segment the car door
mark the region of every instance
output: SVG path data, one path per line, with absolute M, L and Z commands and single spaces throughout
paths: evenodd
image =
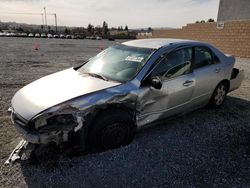
M 193 48 L 194 52 L 193 70 L 194 75 L 196 80 L 196 84 L 195 89 L 193 95 L 193 99 L 191 105 L 193 108 L 197 108 L 204 105 L 208 103 L 210 98 L 211 98 L 213 92 L 216 87 L 221 80 L 221 74 L 223 74 L 222 70 L 222 66 L 215 54 L 208 48 L 203 46 L 198 46 Z
M 145 80 L 149 80 L 155 77 L 159 78 L 162 82 L 162 86 L 160 89 L 156 89 L 151 86 L 146 85 L 141 88 L 141 93 L 138 98 L 138 109 L 137 124 L 139 127 L 145 125 L 154 121 L 162 119 L 185 111 L 188 105 L 192 98 L 193 92 L 195 85 L 195 81 L 193 73 L 191 71 L 192 52 L 192 48 L 185 48 L 173 52 L 160 60 L 160 62 L 154 67 L 149 75 Z

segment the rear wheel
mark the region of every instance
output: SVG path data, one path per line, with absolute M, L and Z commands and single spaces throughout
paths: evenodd
M 110 149 L 119 147 L 123 145 L 125 145 L 131 142 L 134 136 L 134 128 L 133 123 L 130 117 L 126 112 L 118 111 L 111 111 L 100 115 L 96 117 L 96 120 L 90 129 L 90 131 L 88 137 L 89 144 L 97 148 L 102 149 Z
M 223 82 L 219 84 L 216 88 L 210 100 L 210 106 L 215 107 L 220 107 L 223 103 L 224 102 L 228 91 L 228 87 L 227 83 Z

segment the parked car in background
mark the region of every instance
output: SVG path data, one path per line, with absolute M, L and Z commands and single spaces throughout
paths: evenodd
M 0 37 L 2 37 L 6 36 L 6 34 L 1 32 L 0 33 Z
M 72 39 L 72 36 L 70 35 L 66 35 L 66 39 Z
M 36 33 L 35 36 L 35 38 L 40 38 L 40 34 L 38 33 Z
M 83 147 L 87 145 L 104 149 L 114 148 L 130 143 L 136 131 L 146 126 L 151 125 L 158 121 L 187 113 L 207 105 L 217 108 L 222 105 L 228 93 L 239 88 L 244 76 L 244 71 L 234 68 L 235 58 L 224 54 L 210 44 L 196 41 L 177 39 L 146 39 L 126 42 L 122 44 L 117 44 L 108 48 L 96 56 L 80 66 L 62 71 L 42 78 L 26 86 L 17 92 L 11 102 L 11 116 L 15 126 L 27 141 L 37 144 L 46 144 L 52 142 L 59 143 L 67 141 L 72 137 L 79 136 Z
M 28 34 L 26 33 L 21 33 L 21 35 L 19 36 L 24 37 L 28 37 Z
M 66 37 L 64 34 L 60 34 L 60 38 L 63 39 L 67 38 Z
M 109 37 L 108 40 L 110 41 L 114 41 L 116 40 L 112 37 Z
M 53 35 L 51 34 L 47 34 L 48 39 L 49 38 L 53 38 Z
M 47 35 L 44 33 L 42 33 L 41 36 L 41 38 L 47 38 Z
M 34 35 L 33 33 L 29 33 L 28 36 L 29 37 L 31 38 L 35 36 Z
M 54 36 L 53 34 L 53 38 L 59 38 L 59 35 L 55 34 Z
M 97 36 L 96 39 L 97 40 L 102 40 L 102 37 Z

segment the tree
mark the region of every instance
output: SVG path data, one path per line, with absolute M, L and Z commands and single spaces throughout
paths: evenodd
M 201 20 L 200 23 L 205 23 L 205 20 Z
M 64 33 L 66 35 L 71 34 L 71 30 L 67 28 L 65 28 Z
M 24 32 L 24 29 L 21 27 L 19 27 L 16 29 L 19 33 Z
M 95 32 L 95 34 L 100 35 L 101 35 L 102 31 L 102 29 L 99 25 L 94 28 Z
M 211 18 L 210 19 L 209 18 L 207 22 L 215 22 L 215 20 Z
M 152 30 L 151 26 L 150 28 L 149 26 L 148 31 L 151 32 Z
M 89 24 L 87 28 L 88 33 L 92 35 L 94 32 L 94 26 L 90 24 Z
M 108 31 L 108 25 L 104 20 L 102 28 L 102 35 L 105 39 L 107 37 Z
M 128 31 L 128 26 L 126 24 L 125 29 L 125 31 Z
M 120 30 L 123 31 L 123 27 L 121 25 Z

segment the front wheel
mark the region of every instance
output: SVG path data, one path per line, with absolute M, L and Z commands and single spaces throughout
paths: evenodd
M 96 120 L 90 129 L 90 131 L 88 137 L 89 144 L 97 148 L 107 150 L 105 149 L 110 149 L 119 147 L 123 145 L 125 145 L 131 142 L 134 136 L 134 128 L 133 123 L 130 117 L 124 112 L 117 110 L 119 111 L 110 111 L 109 113 L 105 113 L 100 115 L 96 118 Z
M 226 83 L 224 82 L 223 82 L 219 84 L 216 88 L 210 100 L 210 106 L 215 107 L 220 107 L 223 103 L 224 102 L 228 91 L 228 87 Z

